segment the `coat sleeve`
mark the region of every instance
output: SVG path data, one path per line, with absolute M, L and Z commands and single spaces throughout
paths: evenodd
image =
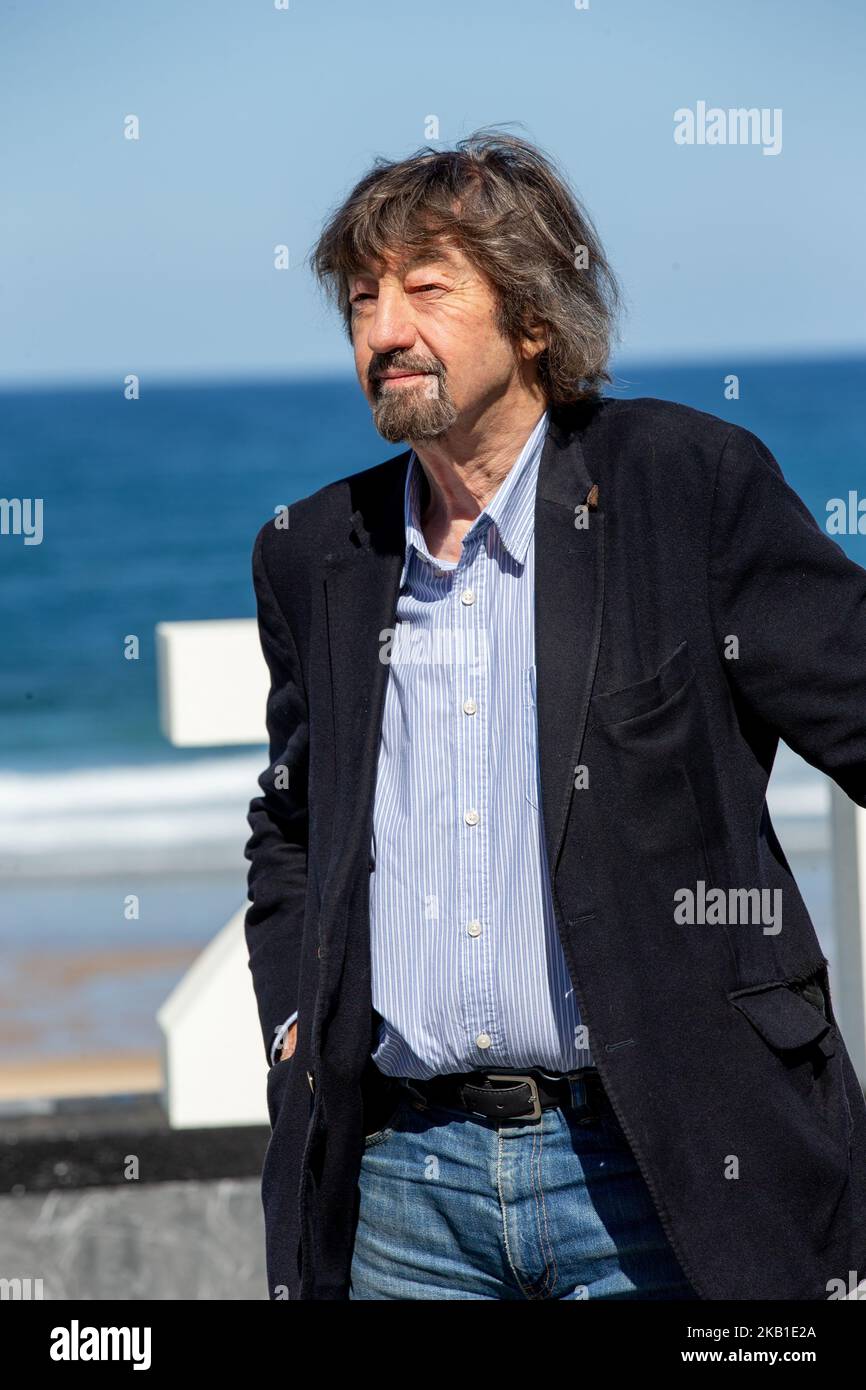
M 839 545 L 823 531 L 785 479 L 770 450 L 751 432 L 735 426 L 726 438 L 717 467 L 710 536 L 709 597 L 716 638 L 729 682 L 748 707 L 796 752 L 835 781 L 858 804 L 866 807 L 866 571 L 847 557 Z
M 309 741 L 307 700 L 297 649 L 290 627 L 274 593 L 265 565 L 263 543 L 266 527 L 259 532 L 253 550 L 252 565 L 261 648 L 270 673 L 270 687 L 266 705 L 266 724 L 269 741 L 269 765 L 257 780 L 262 793 L 251 801 L 247 818 L 252 833 L 243 851 L 249 863 L 245 936 L 266 1055 L 270 1064 L 273 1039 L 297 1004 L 307 876 L 308 815 L 307 796 Z

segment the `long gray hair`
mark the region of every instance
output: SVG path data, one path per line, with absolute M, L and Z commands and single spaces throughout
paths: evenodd
M 401 161 L 378 159 L 331 216 L 309 258 L 313 272 L 339 310 L 350 342 L 353 328 L 348 284 L 352 276 L 395 258 L 433 253 L 442 241 L 458 248 L 494 284 L 499 332 L 514 344 L 543 327 L 549 343 L 538 359 L 540 381 L 551 406 L 598 395 L 601 383 L 612 380 L 607 368 L 619 299 L 617 283 L 590 217 L 550 158 L 525 139 L 489 128 L 475 132 L 448 151 L 425 146 Z

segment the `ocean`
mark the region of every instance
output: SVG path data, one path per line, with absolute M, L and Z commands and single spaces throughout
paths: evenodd
M 153 631 L 158 621 L 255 616 L 249 561 L 254 535 L 276 508 L 401 451 L 377 436 L 358 386 L 350 377 L 316 380 L 143 387 L 140 401 L 125 401 L 121 387 L 0 393 L 3 496 L 43 499 L 44 540 L 30 547 L 17 535 L 0 535 L 0 599 L 4 656 L 0 669 L 0 1063 L 53 1051 L 87 1052 L 157 1047 L 156 1009 L 194 956 L 246 898 L 246 808 L 266 759 L 266 749 L 176 750 L 159 732 Z M 823 526 L 828 499 L 866 491 L 862 419 L 866 358 L 659 365 L 618 364 L 610 396 L 653 396 L 680 401 L 750 428 L 772 449 L 787 478 Z M 826 785 L 809 769 L 786 753 L 774 778 L 773 813 L 801 839 L 802 884 L 827 951 L 832 952 L 832 912 L 826 853 Z M 853 558 L 866 567 L 866 534 L 836 537 Z M 130 922 L 123 911 L 128 894 L 140 896 L 140 916 Z M 739 378 L 739 400 L 726 399 L 726 378 Z M 123 655 L 130 635 L 139 639 L 138 659 Z

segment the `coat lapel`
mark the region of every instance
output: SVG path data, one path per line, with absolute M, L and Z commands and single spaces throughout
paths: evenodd
M 409 451 L 392 462 L 393 474 L 379 477 L 377 489 L 370 488 L 351 514 L 345 549 L 325 564 L 325 614 L 329 659 L 336 774 L 335 814 L 331 832 L 332 854 L 324 884 L 320 928 L 333 964 L 342 959 L 343 932 L 355 876 L 363 872 L 363 884 L 367 882 L 377 762 L 388 668 L 379 658 L 384 642 L 383 631 L 395 626 L 399 578 L 405 551 L 403 495 Z
M 543 817 L 551 880 L 555 879 L 581 750 L 599 650 L 604 582 L 604 517 L 597 483 L 590 477 L 573 416 L 559 420 L 552 417 L 540 462 L 535 511 L 535 647 L 539 754 Z

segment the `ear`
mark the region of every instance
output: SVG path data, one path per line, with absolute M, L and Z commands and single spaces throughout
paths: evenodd
M 525 360 L 531 360 L 540 356 L 548 348 L 548 337 L 546 325 L 538 324 L 531 327 L 521 339 L 521 353 Z

